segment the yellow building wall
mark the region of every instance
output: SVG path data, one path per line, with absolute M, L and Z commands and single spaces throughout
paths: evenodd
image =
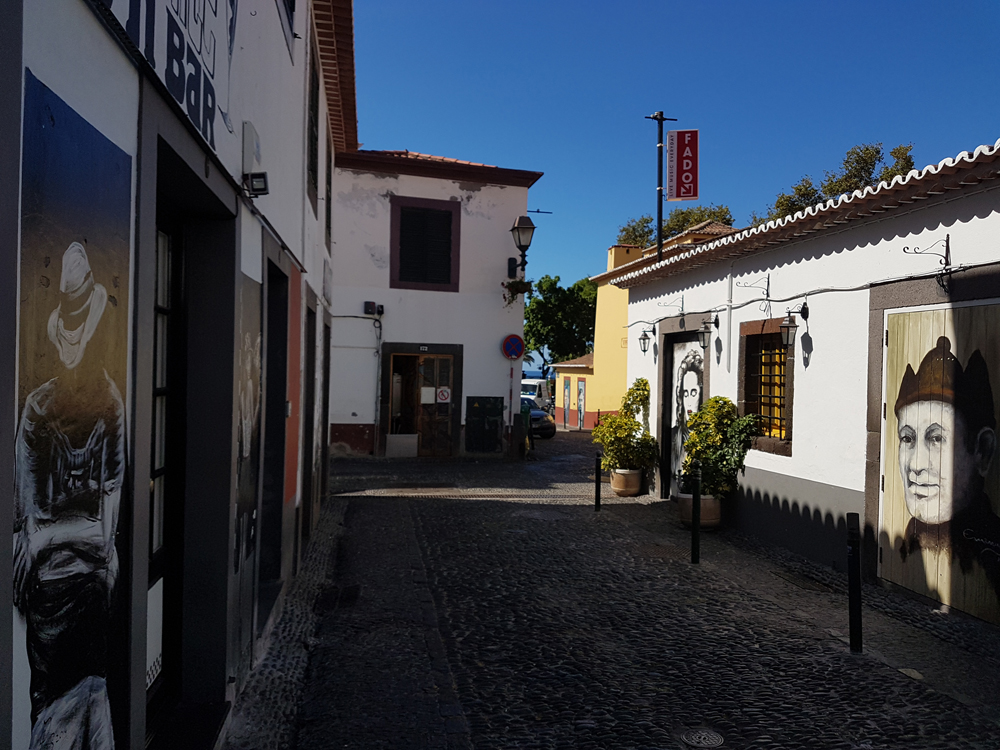
M 627 389 L 628 291 L 605 283 L 598 287 L 595 327 L 594 360 L 594 373 L 588 384 L 588 400 L 587 409 L 604 412 L 617 411 Z M 641 256 L 641 248 L 618 245 L 609 248 L 607 270 L 611 270 L 625 263 L 635 260 Z
M 597 407 L 592 404 L 591 388 L 596 380 L 593 371 L 582 368 L 574 368 L 563 372 L 556 371 L 555 402 L 556 406 L 554 417 L 558 428 L 566 427 L 571 430 L 580 429 L 578 405 L 579 381 L 585 380 L 584 429 L 591 429 L 596 421 Z M 569 393 L 569 408 L 567 413 L 565 398 L 565 382 L 568 378 L 570 386 Z

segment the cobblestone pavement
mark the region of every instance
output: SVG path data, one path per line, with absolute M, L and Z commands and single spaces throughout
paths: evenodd
M 865 654 L 852 656 L 847 645 L 846 582 L 840 574 L 728 531 L 702 535 L 702 565 L 689 564 L 688 533 L 679 526 L 671 503 L 613 499 L 605 485 L 602 512 L 593 512 L 593 449 L 586 434 L 560 432 L 553 441 L 539 441 L 535 460 L 523 463 L 335 461 L 336 490 L 347 508 L 330 586 L 316 601 L 317 624 L 298 711 L 298 748 L 680 748 L 685 731 L 710 728 L 731 748 L 1000 748 L 1000 629 L 931 607 L 876 586 L 865 586 Z

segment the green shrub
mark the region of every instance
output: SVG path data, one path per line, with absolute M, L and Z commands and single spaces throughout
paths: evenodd
M 658 463 L 659 453 L 657 440 L 648 432 L 650 391 L 648 381 L 640 377 L 633 384 L 622 399 L 621 407 L 617 414 L 603 416 L 600 424 L 594 428 L 592 435 L 594 442 L 603 446 L 602 468 L 606 470 L 621 469 L 650 469 Z M 642 423 L 637 419 L 641 411 Z
M 686 454 L 682 466 L 682 485 L 690 487 L 690 474 L 692 461 L 700 461 L 702 474 L 702 494 L 723 497 L 736 489 L 737 475 L 743 472 L 745 457 L 754 437 L 760 435 L 759 416 L 755 414 L 739 417 L 737 409 L 733 402 L 721 395 L 709 399 L 688 420 L 689 437 L 684 445 Z

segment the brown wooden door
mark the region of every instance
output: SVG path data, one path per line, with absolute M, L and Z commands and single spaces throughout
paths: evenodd
M 419 357 L 418 370 L 419 398 L 418 429 L 419 439 L 418 456 L 452 456 L 452 418 L 454 403 L 452 396 L 453 382 L 453 357 L 449 355 L 423 355 Z

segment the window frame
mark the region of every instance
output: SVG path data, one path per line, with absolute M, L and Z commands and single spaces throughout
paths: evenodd
M 306 161 L 307 193 L 315 218 L 318 212 L 319 164 L 320 108 L 321 90 L 318 65 L 318 57 L 315 47 L 312 46 L 307 75 L 308 79 L 307 106 L 307 156 Z
M 445 292 L 459 292 L 460 258 L 461 203 L 456 200 L 439 200 L 393 195 L 390 199 L 391 208 L 390 231 L 390 288 Z M 400 236 L 401 212 L 403 208 L 419 208 L 450 212 L 452 216 L 451 235 L 451 281 L 447 284 L 405 281 L 399 279 L 400 267 Z
M 785 350 L 784 389 L 784 407 L 785 439 L 768 436 L 755 437 L 751 449 L 787 457 L 792 455 L 794 400 L 794 372 L 795 368 L 794 341 Z M 741 417 L 748 413 L 747 404 L 748 358 L 748 339 L 768 335 L 780 335 L 780 327 L 783 317 L 745 322 L 740 324 L 738 385 L 738 410 Z

